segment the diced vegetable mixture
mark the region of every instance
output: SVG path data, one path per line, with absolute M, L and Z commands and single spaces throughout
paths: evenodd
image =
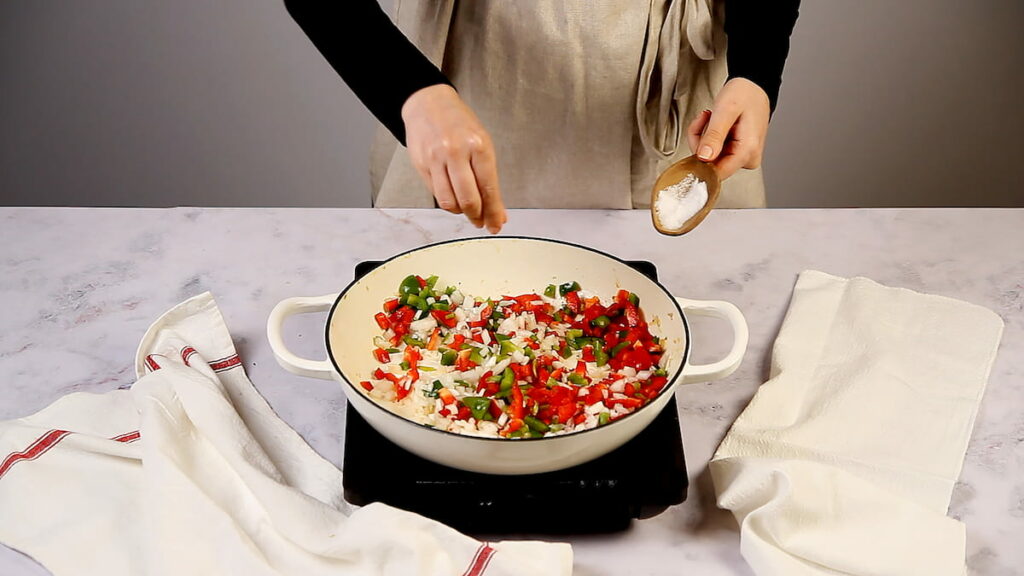
M 402 281 L 396 297 L 387 300 L 375 318 L 383 333 L 374 339 L 373 355 L 380 364 L 370 380 L 359 383 L 369 396 L 407 418 L 440 429 L 479 436 L 513 438 L 552 436 L 598 427 L 629 414 L 653 399 L 668 384 L 667 374 L 660 366 L 664 350 L 659 338 L 650 333 L 636 294 L 620 289 L 611 301 L 603 302 L 573 282 L 548 286 L 542 293 L 486 298 L 464 295 L 453 286 L 438 285 L 438 278 L 410 275 Z

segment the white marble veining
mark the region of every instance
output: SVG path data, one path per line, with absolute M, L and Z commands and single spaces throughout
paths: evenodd
M 988 307 L 1001 315 L 1007 326 L 949 514 L 967 523 L 969 566 L 973 575 L 1011 576 L 1024 571 L 1024 391 L 1024 210 L 915 209 L 911 210 L 778 210 L 716 211 L 694 233 L 676 239 L 657 235 L 644 211 L 512 211 L 505 233 L 565 239 L 603 250 L 625 259 L 647 259 L 657 264 L 662 283 L 681 297 L 731 300 L 744 311 L 751 330 L 747 357 L 738 373 L 716 384 L 691 386 L 678 393 L 691 490 L 687 501 L 620 534 L 573 538 L 578 575 L 649 574 L 751 575 L 740 555 L 737 527 L 730 514 L 716 509 L 706 465 L 717 444 L 767 374 L 769 353 L 798 273 L 810 267 L 841 276 L 864 275 L 884 284 L 951 296 Z M 294 377 L 276 366 L 264 334 L 268 312 L 283 297 L 336 293 L 351 281 L 356 261 L 382 258 L 431 242 L 480 234 L 461 218 L 438 211 L 310 209 L 1 209 L 0 214 L 0 420 L 31 414 L 71 391 L 103 392 L 133 383 L 132 359 L 138 340 L 152 319 L 182 299 L 209 289 L 216 296 L 252 381 L 279 414 L 328 459 L 340 466 L 345 399 L 337 384 Z M 309 356 L 322 354 L 322 316 L 293 319 L 292 348 Z M 0 545 L 0 575 L 47 574 L 28 559 Z M 695 349 L 720 349 L 713 327 L 695 337 Z

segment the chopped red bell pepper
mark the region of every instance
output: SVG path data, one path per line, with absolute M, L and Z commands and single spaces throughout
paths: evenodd
M 443 387 L 438 390 L 438 396 L 442 401 L 445 406 L 450 405 L 456 401 L 455 397 L 451 390 Z
M 362 381 L 361 383 L 360 381 L 360 386 L 369 392 L 374 390 L 374 388 L 372 383 L 368 381 Z
M 427 345 L 427 349 L 432 351 L 436 351 L 440 344 L 440 327 L 435 327 L 430 337 Z
M 602 384 L 594 384 L 588 388 L 587 394 L 584 400 L 585 404 L 589 406 L 597 403 L 603 401 L 604 397 L 604 390 L 607 388 Z
M 400 302 L 398 298 L 394 298 L 389 300 L 385 301 L 383 308 L 384 312 L 389 314 L 393 312 L 400 306 Z
M 492 400 L 488 406 L 488 410 L 490 414 L 494 419 L 498 419 L 503 413 L 501 406 L 499 406 L 497 401 Z
M 525 414 L 525 410 L 524 399 L 522 391 L 518 385 L 512 385 L 512 401 L 510 405 L 510 412 L 513 419 L 522 419 Z
M 376 360 L 381 363 L 386 363 L 390 362 L 390 354 L 385 349 L 381 348 L 375 348 L 373 353 Z
M 637 398 L 610 398 L 605 401 L 605 404 L 610 407 L 617 405 L 621 405 L 627 408 L 636 408 L 642 405 L 643 401 Z
M 445 310 L 431 310 L 430 315 L 436 320 L 438 324 L 446 327 L 447 328 L 453 328 L 457 325 L 458 321 L 456 316 L 453 312 Z
M 575 290 L 566 294 L 564 297 L 566 305 L 573 314 L 579 314 L 582 306 L 579 295 Z
M 628 327 L 636 327 L 643 323 L 639 309 L 631 304 L 625 304 L 625 316 Z
M 459 351 L 455 364 L 455 369 L 461 372 L 466 371 L 478 365 L 470 359 L 472 352 L 470 348 Z
M 389 329 L 391 324 L 386 314 L 382 312 L 377 312 L 374 317 L 376 321 L 382 330 L 386 330 Z
M 408 396 L 411 391 L 412 381 L 409 377 L 403 377 L 399 382 L 395 383 L 395 391 L 397 400 L 401 401 L 403 399 Z
M 595 362 L 596 360 L 593 346 L 587 345 L 582 348 L 582 360 L 585 362 Z
M 577 412 L 577 406 L 574 401 L 573 403 L 565 403 L 560 405 L 555 408 L 559 422 L 565 423 L 570 421 Z

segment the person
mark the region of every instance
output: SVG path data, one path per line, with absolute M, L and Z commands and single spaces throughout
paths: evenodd
M 649 206 L 654 179 L 669 163 L 693 151 L 704 161 L 713 162 L 724 181 L 719 207 L 753 207 L 766 205 L 759 168 L 770 117 L 775 109 L 791 34 L 798 16 L 799 0 L 727 0 L 656 0 L 651 3 L 583 0 L 540 0 L 536 2 L 397 0 L 396 26 L 375 0 L 348 1 L 284 0 L 287 10 L 321 53 L 388 132 L 375 141 L 371 170 L 374 206 L 435 207 L 466 216 L 474 225 L 496 233 L 507 220 L 506 207 L 592 208 L 641 208 Z

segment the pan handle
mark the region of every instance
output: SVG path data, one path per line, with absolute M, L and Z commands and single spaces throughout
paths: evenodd
M 677 297 L 676 300 L 688 315 L 717 317 L 728 321 L 732 328 L 734 341 L 730 350 L 725 357 L 718 361 L 708 364 L 685 366 L 681 379 L 681 384 L 687 384 L 699 382 L 708 382 L 724 378 L 733 373 L 739 366 L 745 353 L 749 337 L 748 328 L 745 318 L 737 307 L 729 302 L 721 301 L 703 301 L 686 299 Z
M 283 300 L 276 305 L 270 314 L 267 324 L 267 336 L 274 355 L 279 364 L 287 371 L 303 376 L 330 380 L 334 371 L 333 366 L 329 360 L 312 360 L 300 357 L 291 352 L 287 347 L 282 336 L 282 326 L 287 317 L 297 314 L 313 313 L 329 310 L 337 298 L 339 294 L 332 294 L 318 297 L 294 297 Z

